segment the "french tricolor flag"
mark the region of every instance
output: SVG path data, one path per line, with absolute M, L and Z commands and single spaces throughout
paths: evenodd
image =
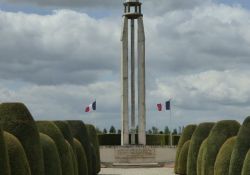
M 85 108 L 85 112 L 89 112 L 93 110 L 95 111 L 96 109 L 96 101 L 94 101 L 94 102 Z

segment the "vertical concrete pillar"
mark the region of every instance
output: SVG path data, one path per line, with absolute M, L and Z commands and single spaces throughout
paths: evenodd
M 146 102 L 145 104 L 146 97 L 145 75 L 145 37 L 143 21 L 143 17 L 139 17 L 138 20 L 138 111 L 139 131 L 139 144 L 146 145 L 146 131 L 145 133 L 146 127 Z
M 135 143 L 135 32 L 134 19 L 131 19 L 131 144 L 134 145 Z
M 121 38 L 122 45 L 121 64 L 121 124 L 121 145 L 128 145 L 129 143 L 129 126 L 128 107 L 128 18 L 124 16 L 123 19 L 123 26 Z

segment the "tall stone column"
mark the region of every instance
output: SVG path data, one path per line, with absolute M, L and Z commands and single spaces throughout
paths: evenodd
M 138 18 L 138 108 L 139 134 L 139 144 L 146 145 L 146 131 L 145 133 L 146 127 L 146 105 L 145 100 L 146 100 L 145 96 L 146 96 L 145 76 L 145 35 L 143 22 L 143 18 L 142 16 Z
M 122 123 L 121 134 L 121 145 L 128 145 L 129 143 L 129 126 L 128 107 L 128 18 L 124 16 L 123 19 L 123 26 L 121 39 L 122 43 L 121 65 L 121 119 Z
M 135 143 L 135 30 L 134 19 L 131 19 L 131 144 L 134 145 Z

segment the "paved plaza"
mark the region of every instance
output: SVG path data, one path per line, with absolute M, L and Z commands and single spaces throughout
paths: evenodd
M 102 169 L 99 175 L 176 175 L 173 172 L 173 168 L 167 168 L 163 167 L 165 168 L 102 168 Z

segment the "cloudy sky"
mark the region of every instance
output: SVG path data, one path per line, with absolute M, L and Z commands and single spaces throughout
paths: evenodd
M 120 129 L 120 41 L 122 8 L 122 0 L 0 0 L 0 102 L 20 101 L 25 103 L 31 111 L 36 120 L 80 119 L 88 123 L 96 124 L 101 129 L 113 125 Z M 187 124 L 226 119 L 235 119 L 242 122 L 250 113 L 250 3 L 246 0 L 143 0 L 143 8 L 146 38 L 147 106 L 147 127 L 156 126 L 160 128 L 170 124 L 170 116 L 168 111 L 156 112 L 156 105 L 172 98 L 172 127 L 182 126 Z M 85 113 L 83 108 L 96 99 L 97 101 L 97 112 Z

